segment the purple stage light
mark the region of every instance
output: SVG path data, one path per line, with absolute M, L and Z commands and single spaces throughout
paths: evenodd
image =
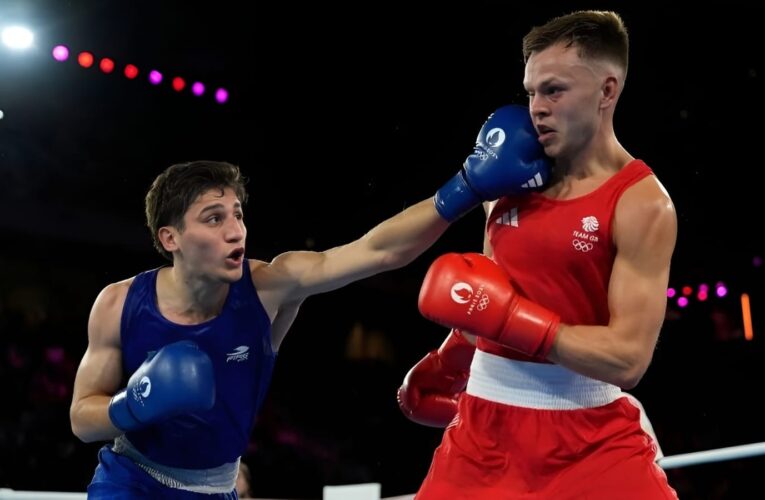
M 228 100 L 229 95 L 227 90 L 223 88 L 218 88 L 215 94 L 215 98 L 218 103 L 223 104 Z
M 159 71 L 155 70 L 151 70 L 149 74 L 149 80 L 151 84 L 156 85 L 160 84 L 161 83 L 163 78 L 162 74 Z
M 66 46 L 62 45 L 58 45 L 53 48 L 52 53 L 54 59 L 60 62 L 66 61 L 69 56 L 69 50 Z

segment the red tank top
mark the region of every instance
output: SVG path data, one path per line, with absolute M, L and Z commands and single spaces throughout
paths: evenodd
M 608 288 L 615 252 L 612 236 L 612 221 L 616 205 L 623 191 L 653 172 L 643 161 L 633 160 L 592 192 L 577 198 L 565 200 L 555 200 L 538 193 L 523 196 L 500 198 L 487 220 L 487 231 L 495 261 L 509 274 L 518 293 L 559 314 L 563 323 L 575 325 L 607 325 L 609 321 Z M 478 348 L 487 352 L 518 360 L 531 360 L 524 355 L 479 337 Z

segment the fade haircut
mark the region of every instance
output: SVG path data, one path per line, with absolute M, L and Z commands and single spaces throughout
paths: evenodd
M 606 60 L 615 64 L 624 71 L 625 77 L 628 69 L 629 37 L 625 24 L 619 15 L 611 11 L 586 10 L 574 12 L 570 14 L 554 18 L 543 25 L 532 28 L 523 39 L 523 54 L 525 63 L 533 53 L 542 51 L 555 44 L 562 43 L 567 47 L 576 46 L 578 56 L 583 59 L 597 59 Z

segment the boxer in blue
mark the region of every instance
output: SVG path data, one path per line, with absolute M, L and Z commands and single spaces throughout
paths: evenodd
M 493 113 L 480 131 L 474 152 L 465 161 L 462 169 L 433 196 L 381 223 L 356 241 L 322 252 L 297 251 L 283 253 L 270 262 L 245 259 L 246 230 L 242 208 L 247 198 L 239 167 L 223 162 L 201 161 L 172 165 L 156 178 L 146 197 L 146 218 L 156 249 L 173 263 L 106 286 L 95 300 L 88 323 L 88 346 L 77 372 L 70 415 L 73 433 L 85 442 L 114 440 L 100 449 L 99 464 L 88 490 L 89 498 L 236 498 L 235 483 L 240 457 L 245 452 L 254 419 L 267 391 L 279 346 L 306 297 L 326 292 L 374 274 L 406 265 L 428 248 L 453 221 L 485 200 L 538 187 L 547 177 L 549 167 L 525 108 L 507 105 Z

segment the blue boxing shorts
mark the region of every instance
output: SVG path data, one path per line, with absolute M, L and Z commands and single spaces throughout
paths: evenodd
M 164 485 L 155 479 L 128 457 L 115 453 L 112 449 L 112 445 L 106 445 L 99 450 L 99 463 L 95 471 L 94 476 L 88 488 L 88 500 L 104 499 L 115 500 L 126 500 L 140 498 L 159 498 L 171 500 L 238 500 L 235 489 L 228 493 L 207 494 L 194 492 L 170 487 Z

